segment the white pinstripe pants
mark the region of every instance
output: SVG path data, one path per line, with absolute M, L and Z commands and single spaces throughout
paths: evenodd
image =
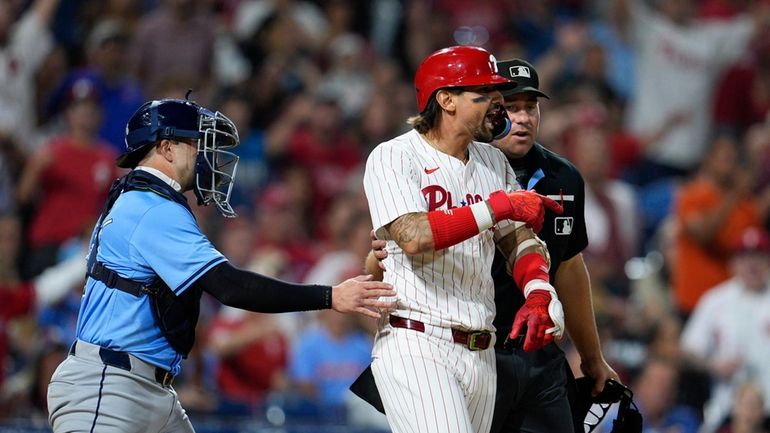
M 496 391 L 496 364 L 493 344 L 487 350 L 473 351 L 451 340 L 451 329 L 426 326 L 425 333 L 386 325 L 378 333 L 374 343 L 372 369 L 383 403 L 389 424 L 394 433 L 488 433 L 491 427 Z

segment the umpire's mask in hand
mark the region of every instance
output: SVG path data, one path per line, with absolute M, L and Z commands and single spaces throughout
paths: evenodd
M 606 416 L 613 403 L 620 403 L 617 416 L 613 423 L 612 433 L 642 433 L 642 418 L 633 401 L 633 392 L 627 387 L 610 378 L 606 383 L 604 390 L 596 396 L 592 396 L 594 380 L 588 377 L 582 377 L 575 380 L 577 391 L 574 399 L 570 403 L 574 416 L 584 421 L 584 433 L 591 433 Z

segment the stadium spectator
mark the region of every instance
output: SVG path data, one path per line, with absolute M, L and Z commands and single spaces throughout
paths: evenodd
M 128 64 L 133 66 L 135 75 L 143 86 L 145 96 L 152 98 L 158 97 L 163 81 L 173 76 L 190 83 L 190 86 L 200 92 L 208 86 L 212 77 L 214 33 L 214 29 L 212 25 L 213 17 L 203 10 L 202 3 L 191 0 L 162 0 L 158 8 L 143 16 L 137 26 L 131 46 L 130 60 Z
M 322 284 L 328 281 L 335 281 L 339 276 L 350 275 L 353 270 L 362 267 L 361 257 L 365 257 L 369 250 L 371 225 L 366 206 L 359 201 L 361 197 L 351 194 L 339 196 L 332 204 L 326 216 L 324 225 L 328 231 L 326 235 L 327 241 L 323 248 L 326 252 L 321 255 L 305 277 L 306 282 L 314 281 Z
M 770 39 L 761 36 L 754 41 L 747 56 L 727 70 L 716 87 L 714 110 L 713 116 L 716 130 L 721 133 L 730 134 L 736 138 L 741 138 L 748 128 L 753 124 L 762 123 L 770 112 Z
M 347 178 L 354 169 L 360 167 L 363 162 L 360 145 L 352 134 L 344 128 L 343 116 L 338 104 L 332 95 L 324 92 L 315 95 L 309 99 L 305 97 L 294 101 L 283 117 L 279 119 L 267 133 L 267 150 L 270 158 L 274 160 L 287 160 L 300 167 L 309 173 L 313 194 L 312 211 L 318 214 L 324 213 L 333 197 L 344 189 Z
M 767 412 L 764 407 L 764 395 L 759 387 L 752 383 L 744 383 L 737 391 L 734 401 L 733 401 L 731 414 L 716 433 L 766 433 L 768 422 Z
M 762 223 L 761 210 L 754 194 L 755 174 L 740 163 L 736 141 L 722 135 L 713 141 L 698 171 L 679 191 L 674 210 L 678 226 L 678 234 L 676 242 L 676 265 L 672 269 L 671 280 L 677 308 L 684 318 L 690 314 L 701 296 L 710 288 L 726 280 L 729 276 L 728 261 L 732 245 L 745 229 Z
M 289 355 L 288 340 L 283 334 L 277 322 L 270 315 L 257 313 L 245 312 L 228 307 L 223 307 L 209 326 L 208 332 L 207 347 L 218 359 L 216 371 L 216 380 L 217 388 L 221 396 L 220 411 L 233 412 L 233 406 L 242 406 L 240 410 L 243 415 L 253 414 L 268 393 L 285 389 L 287 385 L 285 373 Z M 223 404 L 230 407 L 226 409 L 221 408 Z
M 15 20 L 19 12 L 19 2 L 0 1 L 0 86 L 3 90 L 0 94 L 0 131 L 11 135 L 26 152 L 30 154 L 35 145 L 34 132 L 37 127 L 36 93 L 35 76 L 46 57 L 53 49 L 54 43 L 49 26 L 60 0 L 35 0 L 30 8 Z
M 256 204 L 255 226 L 256 234 L 255 246 L 256 250 L 256 258 L 261 259 L 271 255 L 282 264 L 278 265 L 276 277 L 296 281 L 301 281 L 306 273 L 316 260 L 318 252 L 308 240 L 309 233 L 301 227 L 304 216 L 304 199 L 297 200 L 286 182 L 276 182 L 269 186 L 261 195 Z
M 138 82 L 131 78 L 126 67 L 128 60 L 128 43 L 129 33 L 124 23 L 116 19 L 106 19 L 97 23 L 89 34 L 85 47 L 87 62 L 85 66 L 70 72 L 65 78 L 53 95 L 50 104 L 49 111 L 56 112 L 62 108 L 74 83 L 84 79 L 92 82 L 99 96 L 99 101 L 103 112 L 101 126 L 99 132 L 100 137 L 112 146 L 116 152 L 121 153 L 125 147 L 124 138 L 125 126 L 129 118 L 145 100 Z
M 80 235 L 93 224 L 100 211 L 112 181 L 118 176 L 114 161 L 117 155 L 110 145 L 98 138 L 102 114 L 97 87 L 93 80 L 82 78 L 72 83 L 67 93 L 64 113 L 66 128 L 63 134 L 53 137 L 28 160 L 18 185 L 18 202 L 24 206 L 34 206 L 35 210 L 30 221 L 28 237 L 29 253 L 25 258 L 24 277 L 33 277 L 55 263 L 60 245 L 70 239 Z
M 643 433 L 675 432 L 680 433 L 696 433 L 700 422 L 697 413 L 693 408 L 677 404 L 679 369 L 675 360 L 658 357 L 652 357 L 646 360 L 638 376 L 632 383 L 631 388 L 634 392 L 634 400 L 643 418 Z M 616 411 L 617 405 L 615 405 L 595 431 L 602 433 L 609 433 L 612 429 L 612 422 L 616 417 Z
M 637 53 L 636 66 L 636 86 L 627 112 L 630 130 L 639 135 L 660 129 L 674 118 L 678 120 L 670 130 L 655 141 L 649 142 L 644 150 L 645 164 L 641 169 L 639 183 L 643 185 L 660 177 L 683 176 L 696 168 L 708 146 L 711 129 L 711 113 L 713 88 L 724 70 L 746 52 L 746 46 L 754 32 L 763 30 L 767 20 L 767 6 L 757 7 L 754 13 L 737 16 L 728 20 L 714 21 L 699 20 L 695 14 L 695 0 L 657 1 L 653 10 L 640 0 L 615 0 L 632 32 Z
M 705 409 L 705 429 L 710 432 L 715 430 L 729 413 L 740 383 L 750 381 L 756 384 L 762 394 L 770 394 L 770 372 L 765 365 L 770 352 L 770 342 L 766 332 L 770 324 L 770 245 L 770 235 L 765 230 L 753 227 L 744 231 L 734 243 L 730 262 L 731 278 L 707 291 L 697 304 L 692 316 L 687 323 L 681 341 L 682 347 L 693 363 L 707 372 L 713 381 L 711 397 Z M 766 405 L 765 410 L 770 409 L 770 405 Z
M 262 129 L 252 127 L 252 118 L 254 114 L 254 105 L 245 92 L 233 91 L 224 96 L 220 105 L 222 113 L 232 120 L 238 129 L 242 144 L 232 151 L 240 157 L 239 162 L 239 181 L 234 187 L 230 202 L 234 209 L 249 212 L 260 190 L 264 188 L 270 174 L 265 154 L 264 143 L 265 135 Z
M 344 420 L 346 415 L 345 410 L 345 400 L 349 392 L 348 388 L 363 370 L 369 365 L 371 358 L 372 337 L 355 328 L 352 320 L 340 314 L 320 312 L 318 316 L 320 326 L 310 328 L 299 335 L 293 348 L 288 372 L 291 385 L 300 394 L 318 405 L 321 419 Z
M 637 252 L 640 222 L 638 218 L 637 200 L 633 188 L 625 182 L 610 178 L 610 162 L 607 157 L 609 146 L 607 134 L 601 127 L 579 126 L 572 136 L 570 151 L 571 159 L 582 174 L 585 181 L 586 198 L 585 203 L 586 226 L 589 244 L 584 253 L 587 266 L 591 269 L 591 274 L 596 283 L 595 287 L 608 289 L 616 296 L 627 295 L 626 279 L 624 273 L 625 262 Z
M 10 344 L 14 320 L 34 317 L 35 310 L 48 307 L 58 302 L 67 295 L 71 287 L 83 281 L 85 270 L 85 260 L 81 257 L 65 261 L 47 270 L 34 279 L 23 279 L 19 274 L 20 250 L 23 240 L 20 220 L 16 215 L 0 213 L 0 294 L 3 300 L 0 304 L 0 373 L 0 417 L 4 416 L 5 405 L 19 406 L 12 401 L 17 396 L 13 391 L 4 387 L 6 376 L 12 369 L 8 368 L 12 348 Z M 60 343 L 55 340 L 50 340 L 38 329 L 32 329 L 32 335 L 36 337 L 29 341 L 28 349 L 33 352 L 42 350 L 45 345 L 55 345 Z M 24 370 L 29 366 L 21 365 L 17 369 Z

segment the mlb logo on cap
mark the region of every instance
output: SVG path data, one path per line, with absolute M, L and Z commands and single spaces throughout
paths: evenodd
M 509 72 L 512 78 L 513 77 L 525 77 L 530 78 L 531 76 L 530 69 L 526 66 L 512 66 L 509 68 Z
M 536 68 L 532 64 L 521 59 L 512 59 L 498 62 L 497 65 L 500 71 L 499 73 L 517 83 L 517 85 L 514 89 L 501 90 L 502 95 L 507 98 L 512 95 L 529 92 L 534 93 L 536 96 L 548 98 L 548 95 L 539 90 L 539 80 Z

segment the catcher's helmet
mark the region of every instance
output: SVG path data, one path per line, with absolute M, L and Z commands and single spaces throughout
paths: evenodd
M 194 141 L 198 150 L 196 163 L 194 192 L 200 205 L 216 204 L 222 214 L 229 217 L 236 215 L 229 204 L 238 158 L 235 154 L 222 150 L 236 147 L 239 143 L 237 129 L 231 120 L 219 112 L 213 112 L 189 100 L 175 99 L 163 99 L 146 102 L 134 113 L 127 123 L 125 137 L 126 151 L 117 159 L 117 166 L 125 168 L 135 168 L 152 146 L 163 139 L 186 141 Z
M 435 52 L 425 58 L 416 71 L 414 82 L 419 113 L 423 112 L 435 91 L 444 88 L 492 85 L 497 85 L 501 90 L 515 87 L 516 83 L 498 74 L 496 60 L 492 54 L 480 47 L 468 46 L 452 46 Z

